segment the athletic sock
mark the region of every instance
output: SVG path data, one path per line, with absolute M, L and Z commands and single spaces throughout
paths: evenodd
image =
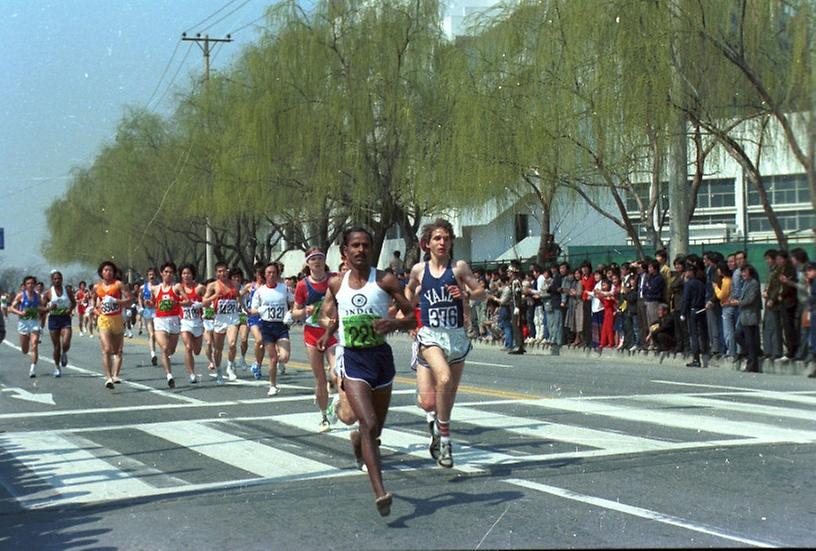
M 429 411 L 431 412 L 426 412 L 426 422 L 430 423 L 436 421 L 436 412 L 434 411 Z
M 440 442 L 450 442 L 450 434 L 449 430 L 450 426 L 450 421 L 442 421 L 437 418 L 436 423 L 436 432 L 440 437 Z

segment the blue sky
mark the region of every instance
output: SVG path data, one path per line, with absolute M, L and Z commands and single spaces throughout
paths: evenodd
M 110 140 L 126 105 L 145 105 L 157 89 L 152 104 L 164 98 L 155 108 L 161 113 L 170 107 L 173 94 L 204 70 L 201 52 L 195 45 L 184 60 L 189 43 L 181 43 L 158 91 L 157 86 L 183 32 L 205 31 L 215 38 L 244 27 L 233 35 L 234 41 L 213 54 L 212 69 L 224 68 L 240 51 L 241 47 L 255 39 L 269 0 L 72 0 L 68 1 L 2 0 L 0 7 L 0 42 L 3 46 L 0 69 L 3 79 L 0 136 L 0 227 L 5 228 L 5 250 L 0 251 L 0 268 L 14 266 L 39 271 L 49 268 L 40 254 L 41 242 L 48 237 L 44 209 L 65 191 L 72 167 L 89 165 L 104 143 Z M 171 91 L 164 92 L 179 67 L 180 71 Z M 217 14 L 201 25 L 197 24 L 218 10 Z

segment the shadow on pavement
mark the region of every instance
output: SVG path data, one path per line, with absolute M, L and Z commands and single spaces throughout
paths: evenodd
M 395 499 L 406 502 L 414 507 L 414 512 L 401 516 L 388 523 L 390 528 L 409 528 L 407 522 L 418 518 L 430 516 L 439 510 L 448 507 L 477 503 L 488 506 L 496 506 L 506 502 L 521 499 L 524 494 L 518 491 L 500 491 L 491 493 L 477 494 L 458 492 L 449 492 L 429 498 L 413 498 L 395 494 Z

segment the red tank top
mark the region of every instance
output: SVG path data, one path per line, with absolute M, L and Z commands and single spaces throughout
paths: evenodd
M 233 286 L 225 286 L 221 281 L 217 281 L 216 284 L 218 286 L 221 293 L 220 297 L 214 301 L 213 306 L 215 314 L 225 314 L 225 315 L 238 313 L 238 292 Z
M 155 297 L 156 311 L 156 317 L 179 317 L 181 314 L 181 310 L 180 297 L 177 295 L 172 286 L 168 290 L 164 290 L 163 285 L 159 285 L 159 291 Z

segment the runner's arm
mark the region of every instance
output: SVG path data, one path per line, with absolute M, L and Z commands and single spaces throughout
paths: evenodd
M 21 303 L 22 299 L 22 293 L 18 293 L 15 297 L 10 306 L 8 310 L 16 315 L 21 316 L 25 314 L 16 307 Z
M 476 300 L 483 300 L 486 296 L 486 289 L 481 286 L 478 280 L 473 273 L 469 265 L 465 261 L 461 260 L 457 262 L 454 272 L 457 280 L 464 284 L 466 288 L 465 293 L 468 298 L 472 298 Z
M 320 325 L 326 330 L 321 340 L 325 339 L 327 341 L 335 334 L 339 327 L 339 322 L 337 314 L 337 306 L 335 296 L 336 291 L 335 287 L 339 289 L 340 281 L 337 277 L 333 277 L 329 282 L 326 294 L 320 311 L 321 313 L 319 320 Z
M 189 296 L 184 289 L 180 282 L 174 285 L 174 289 L 175 293 L 183 299 L 179 303 L 184 306 L 188 306 L 193 303 Z
M 418 263 L 413 266 L 410 273 L 409 280 L 405 287 L 404 294 L 409 303 L 415 307 L 418 303 L 419 298 L 417 292 L 417 290 L 421 284 L 421 274 L 424 267 L 424 263 Z

